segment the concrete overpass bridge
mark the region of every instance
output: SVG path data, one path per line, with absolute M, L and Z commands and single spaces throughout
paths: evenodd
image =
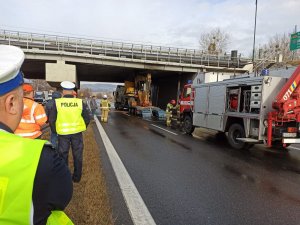
M 189 49 L 119 42 L 71 37 L 5 30 L 0 30 L 0 44 L 5 44 L 19 46 L 24 50 L 26 57 L 24 64 L 22 68 L 27 78 L 36 79 L 46 79 L 50 84 L 54 85 L 63 80 L 69 80 L 74 82 L 83 81 L 116 82 L 124 82 L 124 80 L 133 80 L 136 75 L 151 73 L 153 81 L 164 90 L 169 93 L 177 94 L 180 85 L 190 79 L 197 73 L 202 72 L 220 74 L 228 73 L 233 74 L 238 74 L 245 73 L 251 60 L 246 58 L 243 58 L 235 52 L 231 54 L 219 55 L 213 55 L 206 52 L 194 49 Z

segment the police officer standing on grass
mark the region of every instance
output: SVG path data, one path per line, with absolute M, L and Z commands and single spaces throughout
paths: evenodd
M 13 133 L 17 127 L 21 119 L 23 110 L 23 77 L 20 68 L 24 60 L 24 54 L 21 49 L 13 46 L 0 45 L 0 224 L 39 225 L 51 224 L 52 225 L 69 225 L 73 224 L 67 216 L 61 211 L 67 206 L 71 199 L 73 189 L 72 184 L 71 175 L 64 161 L 52 147 L 43 140 L 36 140 L 19 137 Z
M 75 98 L 73 94 L 75 86 L 75 84 L 69 81 L 64 81 L 60 84 L 63 89 L 63 97 L 55 100 L 55 103 L 52 109 L 53 111 L 49 117 L 49 123 L 52 131 L 56 132 L 58 135 L 58 150 L 64 159 L 68 166 L 68 159 L 70 144 L 72 148 L 72 152 L 74 163 L 74 170 L 72 178 L 75 183 L 79 182 L 81 178 L 82 172 L 83 148 L 83 137 L 82 132 L 85 131 L 90 121 L 89 113 L 85 104 L 82 99 Z

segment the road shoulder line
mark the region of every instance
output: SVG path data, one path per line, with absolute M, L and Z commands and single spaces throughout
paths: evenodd
M 300 148 L 292 146 L 290 146 L 286 148 L 296 150 L 298 150 L 299 152 Z
M 104 130 L 101 124 L 96 116 L 94 116 L 95 121 L 101 137 L 103 141 L 105 147 L 113 169 L 115 173 L 118 182 L 133 222 L 136 225 L 156 225 L 156 224 L 151 215 L 149 211 L 132 180 L 120 158 L 117 153 L 110 140 Z
M 150 125 L 162 130 L 163 130 L 170 133 L 174 135 L 178 135 L 178 134 L 163 128 L 154 124 L 150 124 Z

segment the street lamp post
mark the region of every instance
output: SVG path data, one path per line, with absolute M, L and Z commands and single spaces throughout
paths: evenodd
M 257 12 L 257 0 L 256 0 L 255 5 L 255 19 L 254 30 L 253 45 L 253 52 L 252 59 L 253 67 L 254 69 L 255 57 L 255 44 L 256 30 L 256 26 Z

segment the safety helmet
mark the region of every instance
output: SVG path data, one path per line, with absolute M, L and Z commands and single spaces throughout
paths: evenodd
M 33 90 L 33 86 L 31 84 L 25 83 L 23 85 L 23 91 L 28 92 L 34 91 Z
M 176 103 L 176 99 L 175 101 L 174 99 L 169 102 L 173 105 L 177 104 Z
M 107 95 L 105 93 L 103 96 L 104 99 L 107 99 Z

